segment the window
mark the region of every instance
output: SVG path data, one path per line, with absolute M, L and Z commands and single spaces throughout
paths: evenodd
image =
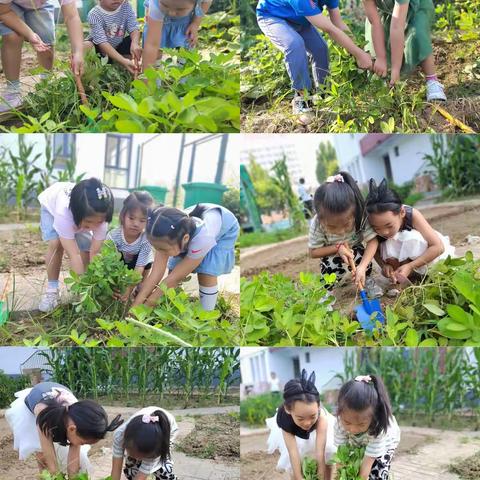
M 310 363 L 310 352 L 306 352 L 305 355 L 305 361 L 306 363 Z
M 394 148 L 394 153 L 397 158 L 399 155 L 399 148 L 400 147 L 396 146 Z
M 131 135 L 123 135 L 107 134 L 106 138 L 105 161 L 105 167 L 104 182 L 111 187 L 116 188 L 128 188 L 128 184 L 130 171 L 132 142 Z
M 60 170 L 64 170 L 66 161 L 74 158 L 75 154 L 75 134 L 55 133 L 53 135 L 53 139 L 52 152 L 54 160 L 54 167 Z

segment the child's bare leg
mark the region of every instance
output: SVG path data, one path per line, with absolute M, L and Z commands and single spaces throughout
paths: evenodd
M 45 259 L 47 270 L 47 276 L 49 281 L 54 281 L 59 279 L 64 250 L 59 239 L 49 240 L 48 248 Z
M 433 76 L 436 74 L 435 68 L 434 57 L 433 53 L 432 52 L 425 60 L 421 62 L 421 67 L 423 72 L 426 77 Z
M 332 480 L 333 478 L 333 471 L 334 466 L 332 465 L 326 465 L 325 468 L 325 479 L 323 480 Z
M 80 253 L 85 269 L 87 268 L 90 262 L 90 253 L 87 251 L 80 251 Z
M 89 41 L 90 40 L 85 40 L 83 43 L 83 50 L 85 54 L 88 50 L 94 48 L 94 46 L 93 42 Z
M 19 80 L 21 63 L 21 57 L 23 41 L 23 37 L 13 32 L 2 37 L 1 57 L 4 73 L 7 81 L 12 81 Z
M 214 310 L 217 302 L 218 292 L 217 277 L 215 276 L 204 274 L 199 273 L 198 275 L 199 291 L 200 299 L 202 306 L 204 310 L 209 311 Z

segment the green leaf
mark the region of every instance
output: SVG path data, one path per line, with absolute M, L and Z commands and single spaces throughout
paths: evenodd
M 409 328 L 406 333 L 405 338 L 405 342 L 406 346 L 410 347 L 414 347 L 418 346 L 419 340 L 419 336 L 416 330 L 412 328 Z
M 442 316 L 445 315 L 445 312 L 439 307 L 437 305 L 431 304 L 425 303 L 427 304 L 423 304 L 423 307 L 433 314 L 438 316 Z

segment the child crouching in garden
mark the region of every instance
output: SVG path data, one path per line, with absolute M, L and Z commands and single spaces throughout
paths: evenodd
M 394 283 L 402 283 L 415 275 L 426 275 L 428 265 L 455 254 L 455 248 L 450 245 L 449 238 L 434 230 L 419 210 L 403 204 L 396 192 L 388 188 L 385 178 L 378 187 L 375 181 L 371 178 L 366 203 L 369 221 L 379 238 L 380 245 L 379 254 L 375 257 L 382 269 L 382 273 Z
M 315 191 L 314 202 L 315 215 L 310 226 L 309 237 L 309 249 L 311 258 L 321 258 L 320 268 L 322 274 L 328 274 L 335 273 L 338 281 L 344 278 L 348 271 L 348 264 L 353 260 L 356 265 L 356 271 L 353 275 L 355 282 L 358 286 L 365 286 L 370 297 L 380 296 L 383 292 L 370 276 L 372 272 L 372 262 L 378 246 L 376 234 L 370 226 L 365 214 L 365 202 L 355 180 L 346 172 L 341 172 L 329 178 Z M 330 299 L 330 310 L 332 304 Z
M 119 216 L 121 226 L 120 226 L 109 232 L 107 238 L 113 241 L 118 251 L 121 253 L 123 262 L 127 265 L 129 269 L 134 269 L 145 278 L 149 273 L 154 259 L 152 247 L 146 237 L 145 229 L 148 215 L 148 211 L 154 203 L 152 196 L 148 192 L 140 191 L 134 191 L 124 201 L 122 209 Z M 127 302 L 134 288 L 134 285 L 122 293 L 120 299 Z

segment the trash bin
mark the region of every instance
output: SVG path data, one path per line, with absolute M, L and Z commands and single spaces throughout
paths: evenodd
M 139 186 L 138 188 L 134 189 L 135 191 L 142 190 L 146 191 L 151 194 L 157 204 L 158 203 L 165 204 L 166 196 L 168 192 L 168 189 L 164 187 L 156 186 Z
M 200 203 L 212 203 L 221 205 L 222 203 L 224 193 L 227 189 L 227 187 L 221 184 L 214 183 L 194 182 L 182 184 L 182 186 L 185 191 L 184 208 Z

